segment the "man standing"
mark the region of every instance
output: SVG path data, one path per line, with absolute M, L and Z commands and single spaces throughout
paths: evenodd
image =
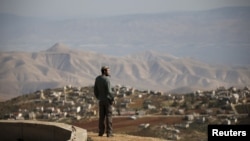
M 111 87 L 110 81 L 108 77 L 110 76 L 109 69 L 109 67 L 108 66 L 104 66 L 101 68 L 101 72 L 102 74 L 96 77 L 94 87 L 94 92 L 95 96 L 99 101 L 99 136 L 103 136 L 103 135 L 105 131 L 105 120 L 106 122 L 106 129 L 107 137 L 113 137 L 112 128 L 112 105 L 114 101 L 114 97 L 112 92 Z

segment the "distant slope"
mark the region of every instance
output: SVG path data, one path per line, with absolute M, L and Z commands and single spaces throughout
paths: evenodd
M 149 51 L 131 55 L 124 57 L 113 57 L 91 52 L 86 52 L 78 50 L 74 50 L 61 43 L 58 43 L 45 51 L 32 53 L 22 52 L 0 52 L 0 63 L 1 67 L 0 72 L 0 92 L 3 97 L 12 97 L 26 93 L 33 92 L 37 90 L 51 88 L 68 85 L 80 86 L 93 85 L 95 77 L 100 74 L 100 69 L 102 65 L 109 65 L 111 69 L 111 80 L 113 85 L 119 84 L 126 85 L 141 89 L 148 89 L 164 91 L 180 92 L 184 93 L 198 89 L 210 89 L 222 86 L 228 87 L 231 86 L 241 86 L 243 87 L 250 84 L 250 68 L 246 67 L 237 67 L 215 66 L 209 65 L 190 58 L 179 58 L 168 54 Z
M 105 54 L 119 56 L 152 49 L 156 51 L 172 54 L 176 56 L 191 56 L 200 60 L 211 63 L 226 64 L 234 64 L 249 65 L 250 39 L 250 7 L 227 7 L 225 8 L 213 9 L 205 11 L 159 13 L 151 14 L 144 14 L 117 16 L 111 17 L 87 19 L 81 19 L 81 18 L 65 20 L 55 20 L 35 19 L 24 17 L 10 15 L 0 14 L 0 51 L 5 50 L 14 50 L 29 51 L 35 52 L 47 49 L 48 45 L 51 45 L 58 41 L 62 41 L 74 48 L 82 48 Z

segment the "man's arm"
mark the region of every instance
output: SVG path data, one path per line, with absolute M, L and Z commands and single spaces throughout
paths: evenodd
M 97 86 L 97 80 L 95 80 L 94 89 L 94 93 L 95 97 L 99 100 L 99 92 Z
M 108 98 L 113 101 L 114 100 L 114 96 L 113 92 L 111 88 L 111 85 L 109 79 L 107 79 L 107 88 L 108 94 Z

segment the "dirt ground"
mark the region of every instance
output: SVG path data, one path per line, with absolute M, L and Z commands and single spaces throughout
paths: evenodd
M 183 119 L 180 117 L 144 117 L 138 118 L 134 120 L 128 117 L 113 117 L 113 130 L 115 137 L 109 138 L 108 138 L 104 135 L 103 137 L 99 137 L 98 134 L 98 118 L 88 119 L 82 120 L 75 123 L 73 123 L 73 125 L 86 129 L 88 133 L 88 137 L 92 139 L 94 141 L 103 141 L 109 140 L 117 141 L 115 140 L 122 141 L 136 141 L 164 141 L 161 139 L 148 137 L 132 136 L 130 133 L 140 130 L 139 125 L 142 124 L 149 123 L 151 127 L 152 126 L 159 125 L 171 125 L 176 123 L 180 123 Z
M 174 124 L 179 123 L 184 119 L 181 117 L 144 117 L 138 118 L 135 120 L 132 119 L 128 117 L 113 117 L 113 126 L 114 132 L 123 133 L 129 131 L 130 131 L 133 129 L 138 129 L 138 126 L 141 124 L 148 123 L 153 126 L 154 125 L 170 125 Z M 73 123 L 73 125 L 86 129 L 87 131 L 96 132 L 98 131 L 98 118 L 94 118 L 92 119 L 86 119 Z
M 97 133 L 89 132 L 88 133 L 88 138 L 91 138 L 88 140 L 93 141 L 167 141 L 165 140 L 156 138 L 144 137 L 134 136 L 123 134 L 115 134 L 114 137 L 108 138 L 105 136 L 99 137 Z

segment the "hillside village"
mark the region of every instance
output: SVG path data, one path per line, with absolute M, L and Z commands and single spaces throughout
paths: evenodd
M 145 116 L 164 116 L 169 117 L 173 116 L 182 117 L 184 120 L 180 123 L 172 126 L 162 125 L 158 128 L 160 128 L 175 134 L 168 135 L 168 139 L 176 140 L 180 139 L 180 129 L 188 129 L 192 123 L 206 124 L 212 123 L 217 124 L 238 124 L 240 118 L 250 116 L 250 90 L 247 86 L 239 90 L 235 87 L 231 87 L 227 89 L 224 87 L 220 87 L 215 90 L 207 91 L 196 90 L 195 92 L 187 94 L 172 94 L 159 91 L 145 90 L 138 90 L 132 87 L 117 85 L 112 88 L 115 95 L 115 103 L 113 107 L 113 117 L 126 116 L 132 120 Z M 8 101 L 0 103 L 1 113 L 0 118 L 3 119 L 26 120 L 26 119 L 33 120 L 40 120 L 62 122 L 69 122 L 97 117 L 98 113 L 97 101 L 93 93 L 93 87 L 74 87 L 69 85 L 61 88 L 40 90 L 33 93 L 14 98 Z M 151 126 L 148 122 L 138 125 L 139 128 L 145 129 Z

